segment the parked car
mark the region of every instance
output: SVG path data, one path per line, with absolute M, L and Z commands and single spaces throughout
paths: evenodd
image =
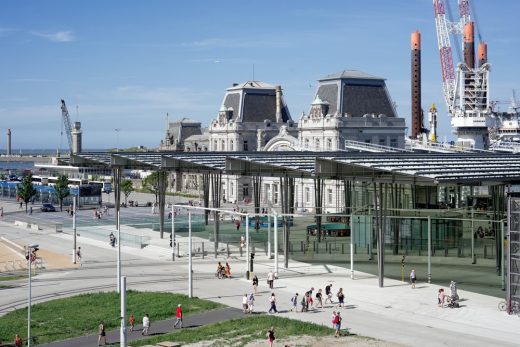
M 41 210 L 43 212 L 55 212 L 56 210 L 54 206 L 50 203 L 44 203 L 43 205 L 42 203 Z

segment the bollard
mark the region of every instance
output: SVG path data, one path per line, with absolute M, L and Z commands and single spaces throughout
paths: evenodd
M 487 257 L 487 245 L 484 245 L 484 259 L 488 258 Z
M 305 242 L 301 241 L 301 252 L 304 252 L 304 243 Z
M 204 249 L 204 242 L 202 242 L 202 259 L 206 258 L 205 257 L 205 255 L 204 252 L 205 254 Z
M 227 256 L 229 259 L 230 255 L 229 243 L 229 241 L 227 244 Z
M 181 243 L 177 242 L 177 257 L 180 257 L 180 244 Z
M 344 254 L 344 248 L 345 244 L 343 242 L 342 244 L 342 248 L 341 253 Z

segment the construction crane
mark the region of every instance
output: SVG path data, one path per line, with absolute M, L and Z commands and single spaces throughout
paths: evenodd
M 451 22 L 446 15 L 446 11 L 449 7 L 448 0 L 433 0 L 436 27 L 440 57 L 444 97 L 448 112 L 451 116 L 451 123 L 457 138 L 457 146 L 481 149 L 489 147 L 489 136 L 488 129 L 492 124 L 492 111 L 489 99 L 489 76 L 490 66 L 487 60 L 487 45 L 481 40 L 478 47 L 478 65 L 475 60 L 474 33 L 475 26 L 470 17 L 470 5 L 469 0 L 458 0 L 459 20 Z M 464 54 L 463 61 L 457 63 L 457 69 L 455 73 L 450 35 L 463 35 L 462 46 Z
M 64 100 L 62 98 L 61 102 L 62 118 L 67 136 L 69 147 L 70 152 L 72 155 L 73 151 L 72 130 L 69 114 Z

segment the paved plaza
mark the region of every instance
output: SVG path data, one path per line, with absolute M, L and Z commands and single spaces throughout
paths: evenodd
M 329 326 L 331 314 L 338 307 L 330 306 L 305 313 L 289 312 L 291 296 L 297 292 L 301 295 L 312 287 L 316 290 L 332 282 L 334 293 L 342 286 L 346 294 L 346 307 L 341 309 L 345 324 L 353 333 L 405 345 L 444 346 L 514 346 L 520 340 L 520 318 L 498 311 L 499 298 L 471 292 L 460 286 L 461 307 L 457 309 L 439 308 L 436 303 L 439 286 L 420 282 L 413 291 L 408 284 L 397 280 L 385 279 L 385 288 L 379 288 L 376 275 L 355 271 L 355 278 L 350 280 L 350 270 L 347 265 L 341 266 L 290 261 L 288 270 L 283 268 L 283 256 L 279 258 L 279 279 L 275 281 L 274 293 L 278 296 L 279 315 Z M 116 289 L 116 249 L 111 247 L 104 238 L 81 235 L 77 241 L 83 252 L 82 267 L 41 270 L 33 281 L 33 301 L 38 302 L 85 292 L 108 291 Z M 123 275 L 127 276 L 128 289 L 140 290 L 187 293 L 187 260 L 184 255 L 172 262 L 167 236 L 162 240 L 158 238 L 158 233 L 144 228 L 138 232 L 151 238 L 150 245 L 142 249 L 122 242 Z M 230 262 L 233 279 L 220 280 L 214 277 L 217 261 L 211 253 L 203 259 L 197 256 L 193 262 L 194 284 L 194 296 L 215 301 L 240 309 L 242 296 L 253 291 L 250 282 L 245 279 L 246 263 L 245 253 L 242 257 L 234 251 L 228 259 L 223 253 L 217 260 Z M 7 221 L 0 222 L 0 235 L 21 245 L 38 242 L 41 249 L 71 259 L 72 237 L 68 231 L 62 234 L 47 228 L 38 231 L 13 226 L 8 216 Z M 261 280 L 255 310 L 265 313 L 269 307 L 268 298 L 271 293 L 266 284 L 266 275 L 273 267 L 273 260 L 267 258 L 263 252 L 256 252 L 254 270 Z M 27 280 L 12 281 L 13 288 L 3 289 L 0 298 L 0 315 L 25 306 L 27 301 Z M 16 210 L 16 206 L 2 202 L 7 212 Z M 46 214 L 46 218 L 59 218 L 57 214 Z M 186 240 L 181 235 L 178 240 L 182 243 Z M 443 287 L 448 290 L 448 282 Z

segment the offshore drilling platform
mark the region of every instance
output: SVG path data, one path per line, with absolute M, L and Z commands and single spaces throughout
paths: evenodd
M 454 21 L 449 0 L 433 0 L 434 11 L 441 70 L 443 94 L 447 112 L 450 116 L 451 124 L 456 139 L 453 148 L 457 150 L 477 150 L 520 151 L 520 111 L 513 92 L 513 96 L 508 112 L 502 112 L 496 107 L 501 101 L 491 100 L 489 78 L 491 66 L 488 60 L 488 45 L 482 38 L 477 24 L 471 19 L 470 10 L 475 11 L 468 0 L 457 0 L 458 16 Z M 429 129 L 425 128 L 423 121 L 423 111 L 421 107 L 421 37 L 418 31 L 411 34 L 411 116 L 412 122 L 410 138 L 412 145 L 422 144 L 428 146 L 437 145 L 437 109 L 433 103 L 428 111 Z M 454 63 L 453 47 L 457 53 L 458 62 Z M 476 52 L 475 32 L 477 32 L 479 41 Z

